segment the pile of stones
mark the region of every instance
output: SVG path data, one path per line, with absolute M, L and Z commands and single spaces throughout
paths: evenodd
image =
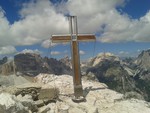
M 51 106 L 58 100 L 59 92 L 58 88 L 54 88 L 54 87 L 43 89 L 40 84 L 34 83 L 28 83 L 26 84 L 25 84 L 17 86 L 12 86 L 2 89 L 1 88 L 0 101 L 1 99 L 0 106 L 0 113 L 21 113 L 47 113 L 47 111 L 50 111 L 50 107 L 45 107 L 49 104 L 51 104 Z M 7 101 L 11 101 L 8 103 L 10 103 L 8 107 Z M 5 102 L 6 100 L 7 102 Z M 51 113 L 53 113 L 52 111 Z

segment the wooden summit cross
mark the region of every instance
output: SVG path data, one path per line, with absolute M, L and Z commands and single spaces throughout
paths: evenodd
M 70 34 L 68 35 L 52 35 L 51 39 L 53 43 L 68 42 L 72 43 L 71 44 L 72 52 L 72 62 L 73 74 L 74 90 L 74 99 L 72 100 L 78 100 L 76 101 L 80 100 L 79 101 L 83 99 L 83 97 L 84 99 L 82 86 L 81 79 L 80 62 L 79 51 L 78 47 L 79 49 L 78 42 L 81 41 L 94 41 L 96 40 L 95 35 L 90 34 L 82 35 L 78 35 L 77 20 L 77 16 L 69 16 L 69 20 Z

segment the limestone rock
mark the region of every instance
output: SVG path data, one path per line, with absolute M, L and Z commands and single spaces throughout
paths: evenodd
M 88 109 L 88 113 L 99 113 L 98 110 L 98 108 L 97 107 L 93 107 Z
M 87 112 L 81 109 L 74 107 L 69 109 L 69 113 L 87 113 Z
M 19 95 L 21 91 L 21 90 L 14 86 L 10 86 L 5 88 L 4 87 L 3 92 L 4 92 L 14 95 Z
M 44 104 L 43 100 L 36 100 L 38 101 L 34 101 L 34 103 L 37 107 L 41 107 L 45 105 Z
M 88 80 L 91 80 L 98 81 L 98 80 L 95 74 L 91 72 L 89 72 L 86 76 Z
M 45 107 L 40 108 L 38 112 L 39 113 L 46 113 L 51 110 L 48 106 L 43 106 Z
M 28 110 L 18 101 L 17 100 L 15 97 L 16 96 L 11 95 L 7 93 L 1 93 L 0 96 L 0 101 L 1 99 L 0 104 L 0 106 L 1 110 L 0 108 L 1 113 L 28 113 Z
M 58 98 L 59 92 L 58 88 L 48 88 L 46 89 L 41 89 L 39 93 L 38 99 L 45 99 L 54 100 Z
M 149 50 L 145 50 L 141 52 L 141 53 L 135 61 L 135 65 L 136 64 L 139 66 L 144 69 L 150 70 L 150 48 Z
M 23 106 L 27 108 L 29 110 L 33 112 L 37 112 L 38 111 L 38 107 L 37 106 L 32 99 L 32 96 L 30 95 L 24 95 L 26 96 L 19 95 L 18 97 L 17 95 L 17 100 L 21 102 Z
M 1 73 L 4 75 L 8 75 L 13 73 L 14 71 L 14 69 L 13 62 L 8 62 L 4 64 L 3 64 L 1 68 Z
M 25 94 L 23 97 L 21 93 L 16 97 L 12 95 L 5 93 L 7 94 L 0 94 L 0 113 L 52 113 L 121 113 L 150 113 L 150 103 L 145 101 L 131 98 L 131 99 L 124 100 L 124 95 L 109 89 L 108 88 L 106 84 L 95 81 L 88 80 L 83 78 L 82 81 L 83 88 L 84 94 L 86 101 L 78 103 L 76 103 L 72 101 L 73 93 L 73 84 L 72 80 L 73 80 L 72 76 L 68 75 L 56 76 L 49 74 L 50 77 L 45 79 L 50 79 L 48 83 L 42 84 L 42 85 L 41 89 L 37 90 L 36 95 L 40 95 L 40 90 L 42 95 L 41 99 L 40 101 L 38 97 L 36 101 L 32 98 L 32 91 L 31 93 L 29 89 L 33 89 L 34 84 L 29 87 L 29 85 L 23 85 L 19 87 L 23 92 L 30 92 Z M 55 102 L 50 100 L 52 100 L 55 93 L 54 92 L 54 88 L 57 88 L 59 91 L 59 100 L 58 98 Z M 45 76 L 45 74 L 41 74 L 37 77 L 43 78 L 40 76 Z M 51 94 L 52 92 L 53 96 L 46 96 L 50 94 Z M 43 79 L 38 79 L 41 84 L 40 80 L 42 80 Z M 46 95 L 44 94 L 47 93 Z
M 48 103 L 50 104 L 46 105 L 46 107 L 47 105 L 50 109 L 51 110 L 46 113 L 58 113 L 57 106 L 58 108 L 57 103 Z
M 69 113 L 69 106 L 63 103 L 62 103 L 58 105 L 58 112 L 61 113 Z

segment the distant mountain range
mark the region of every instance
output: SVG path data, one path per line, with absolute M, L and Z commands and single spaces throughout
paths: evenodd
M 52 74 L 52 73 L 57 75 L 66 74 L 71 74 L 71 70 L 69 66 L 66 65 L 60 61 L 59 61 L 55 59 L 46 57 L 42 58 L 39 54 L 29 53 L 22 53 L 18 54 L 14 56 L 14 60 L 13 61 L 9 61 L 9 63 L 6 59 L 7 57 L 2 59 L 0 62 L 2 62 L 0 66 L 0 73 L 2 73 L 4 75 L 8 75 L 14 73 L 16 73 L 18 75 L 22 75 L 35 76 L 39 74 L 40 73 L 47 73 Z
M 92 77 L 96 77 L 100 82 L 103 82 L 107 84 L 109 88 L 125 94 L 126 98 L 133 97 L 142 99 L 142 98 L 148 101 L 150 101 L 150 50 L 145 50 L 136 58 L 127 58 L 123 60 L 120 59 L 116 56 L 110 53 L 100 54 L 93 58 L 88 61 L 82 68 L 87 76 L 91 79 Z
M 123 60 L 116 56 L 110 53 L 107 53 L 99 54 L 86 62 L 82 63 L 81 66 L 82 75 L 86 77 L 91 80 L 97 80 L 104 83 L 108 85 L 109 88 L 122 93 L 125 94 L 125 98 L 136 97 L 134 98 L 143 99 L 150 101 L 150 50 L 146 50 L 141 52 L 137 58 L 127 58 L 123 59 Z M 15 54 L 14 60 L 8 62 L 7 57 L 5 57 L 1 60 L 0 61 L 0 72 L 4 75 L 8 75 L 14 73 L 18 75 L 22 75 L 35 76 L 39 74 L 40 73 L 51 73 L 59 75 L 63 74 L 67 74 L 71 75 L 72 74 L 71 65 L 71 61 L 69 57 L 66 57 L 58 61 L 58 60 L 52 58 L 48 58 L 46 57 L 42 58 L 40 55 L 32 53 L 21 53 L 16 55 Z

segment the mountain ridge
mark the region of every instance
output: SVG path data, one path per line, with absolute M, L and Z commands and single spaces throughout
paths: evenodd
M 89 60 L 85 63 L 81 65 L 81 73 L 83 76 L 87 76 L 92 80 L 97 80 L 104 83 L 108 85 L 108 87 L 114 90 L 124 94 L 128 96 L 133 96 L 136 98 L 143 99 L 143 98 L 148 101 L 150 101 L 150 77 L 149 62 L 146 62 L 145 59 L 150 61 L 150 50 L 146 50 L 140 53 L 138 57 L 134 59 L 130 58 L 126 59 L 123 60 L 113 54 L 109 53 L 101 53 Z M 39 74 L 40 73 L 45 73 L 61 75 L 62 74 L 72 74 L 71 67 L 71 61 L 69 57 L 62 58 L 62 59 L 58 61 L 58 60 L 52 58 L 48 58 L 46 57 L 42 58 L 39 54 L 28 53 L 25 53 L 21 54 L 17 54 L 14 59 L 14 63 L 16 64 L 15 70 L 17 75 L 24 75 L 35 76 Z M 1 66 L 1 70 L 4 70 L 3 73 L 7 73 L 7 71 L 11 71 L 10 75 L 14 70 L 12 61 L 11 63 L 5 63 Z

